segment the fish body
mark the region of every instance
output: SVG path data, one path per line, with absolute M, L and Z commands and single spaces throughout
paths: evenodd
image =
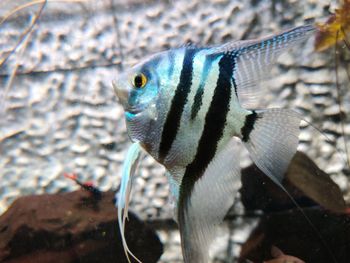
M 156 71 L 147 73 L 148 81 L 154 81 L 158 89 L 154 91 L 155 100 L 145 107 L 145 111 L 140 113 L 138 109 L 126 112 L 126 118 L 130 136 L 133 140 L 141 142 L 146 151 L 169 170 L 175 170 L 186 167 L 194 158 L 197 152 L 197 147 L 204 131 L 210 131 L 203 126 L 207 125 L 218 130 L 211 133 L 224 142 L 236 135 L 240 134 L 240 126 L 246 115 L 251 112 L 240 107 L 228 77 L 230 73 L 221 65 L 222 74 L 227 75 L 219 81 L 227 83 L 217 83 L 220 70 L 219 63 L 223 55 L 210 56 L 209 50 L 192 47 L 184 47 L 162 53 L 151 60 L 150 64 L 146 64 L 147 68 L 154 66 Z M 143 90 L 130 91 L 139 93 L 148 92 Z M 138 95 L 130 94 L 131 100 Z M 211 64 L 210 69 L 206 69 L 207 64 Z M 213 95 L 216 100 L 211 104 Z M 141 72 L 147 70 L 140 68 Z M 162 79 L 164 75 L 168 79 Z M 216 85 L 220 88 L 215 89 Z
M 256 40 L 238 41 L 212 47 L 204 47 L 187 46 L 158 53 L 145 59 L 118 77 L 114 85 L 116 93 L 125 111 L 125 117 L 130 138 L 137 143 L 167 169 L 170 180 L 171 190 L 177 201 L 177 211 L 176 215 L 181 237 L 184 262 L 208 262 L 208 247 L 215 234 L 215 228 L 221 221 L 232 204 L 236 192 L 240 174 L 237 141 L 233 138 L 239 138 L 249 151 L 252 159 L 260 169 L 279 185 L 291 159 L 295 153 L 298 143 L 300 117 L 291 110 L 276 109 L 256 110 L 258 98 L 262 95 L 258 84 L 261 79 L 265 78 L 276 59 L 280 54 L 308 37 L 314 30 L 314 26 L 309 25 L 291 29 L 276 35 Z

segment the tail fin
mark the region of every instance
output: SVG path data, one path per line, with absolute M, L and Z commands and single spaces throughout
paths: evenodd
M 252 159 L 257 166 L 276 183 L 280 186 L 284 174 L 287 169 L 290 162 L 297 150 L 299 140 L 298 137 L 300 132 L 299 127 L 301 120 L 297 113 L 291 110 L 283 109 L 269 109 L 258 113 L 254 112 L 247 116 L 245 125 L 242 129 L 243 141 L 250 154 Z
M 248 150 L 252 159 L 257 166 L 284 191 L 304 217 L 313 230 L 317 235 L 323 245 L 327 250 L 332 258 L 333 262 L 337 262 L 337 260 L 322 236 L 308 217 L 296 201 L 282 184 L 282 180 L 291 160 L 296 153 L 299 140 L 298 138 L 300 131 L 300 122 L 304 119 L 294 111 L 286 109 L 269 109 L 264 111 L 254 112 L 246 117 L 246 121 L 242 131 L 242 140 L 245 146 Z

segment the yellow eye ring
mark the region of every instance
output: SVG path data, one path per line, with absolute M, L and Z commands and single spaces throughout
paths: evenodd
M 147 77 L 142 73 L 137 73 L 139 74 L 135 74 L 132 80 L 132 85 L 136 88 L 142 88 L 146 85 L 147 81 Z

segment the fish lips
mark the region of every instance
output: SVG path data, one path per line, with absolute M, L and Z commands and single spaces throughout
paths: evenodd
M 117 84 L 114 81 L 113 84 L 113 88 L 115 92 L 117 97 L 118 97 L 119 101 L 124 107 L 127 106 L 128 97 L 129 93 L 129 91 L 125 89 L 118 88 Z
M 145 107 L 140 106 L 136 107 L 132 107 L 128 106 L 130 107 L 124 107 L 125 112 L 132 113 L 134 115 L 140 114 L 145 108 Z

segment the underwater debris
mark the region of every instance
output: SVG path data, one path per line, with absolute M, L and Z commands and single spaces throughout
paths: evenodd
M 317 25 L 318 31 L 315 38 L 315 51 L 322 51 L 327 49 L 333 46 L 338 42 L 343 41 L 347 46 L 349 50 L 350 48 L 349 43 L 347 39 L 350 33 L 350 0 L 343 0 L 343 4 L 339 8 L 335 10 L 335 13 L 331 15 L 325 23 L 318 23 Z
M 82 183 L 82 182 L 78 180 L 78 178 L 77 174 L 73 173 L 64 173 L 63 176 L 72 180 L 80 186 L 85 190 L 89 192 L 94 199 L 99 200 L 102 198 L 102 193 L 98 188 L 94 186 L 93 182 L 88 182 Z

